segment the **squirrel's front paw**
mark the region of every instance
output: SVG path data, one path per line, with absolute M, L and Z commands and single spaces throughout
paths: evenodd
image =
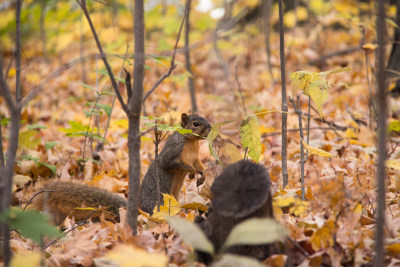
M 201 173 L 200 171 L 201 177 L 197 179 L 197 186 L 198 186 L 202 185 L 205 181 L 205 175 L 202 171 Z
M 190 179 L 196 178 L 195 177 L 196 173 L 189 173 L 189 175 L 188 175 Z

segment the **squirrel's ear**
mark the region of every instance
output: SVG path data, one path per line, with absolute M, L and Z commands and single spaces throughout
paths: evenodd
M 184 127 L 187 125 L 189 118 L 189 117 L 186 113 L 182 113 L 181 116 L 181 126 Z

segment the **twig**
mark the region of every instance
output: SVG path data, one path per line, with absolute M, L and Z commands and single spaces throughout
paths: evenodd
M 193 74 L 191 66 L 190 57 L 190 50 L 188 49 L 189 45 L 190 27 L 190 6 L 189 4 L 188 9 L 187 17 L 185 21 L 185 57 L 186 69 L 190 75 L 188 78 L 188 86 L 191 98 L 192 110 L 193 113 L 197 113 L 198 108 L 197 107 L 196 97 L 195 92 L 195 86 Z
M 110 114 L 107 119 L 107 123 L 106 124 L 104 133 L 103 138 L 106 139 L 107 134 L 109 126 L 111 120 L 112 112 L 114 107 L 116 96 L 114 96 L 112 102 L 111 107 Z M 103 147 L 103 141 L 99 141 L 96 146 L 94 150 L 94 153 L 97 154 Z M 120 79 L 122 76 L 122 72 L 124 69 L 125 64 L 125 60 L 122 62 L 124 62 L 120 71 L 119 75 Z M 124 58 L 127 58 L 128 48 L 129 50 L 129 45 L 127 45 Z
M 317 118 L 313 117 L 311 118 L 319 120 L 325 124 L 329 125 L 330 126 L 335 130 L 346 131 L 348 127 L 344 126 L 337 125 L 336 123 L 328 121 L 323 117 L 319 117 Z M 318 113 L 317 109 L 315 108 L 311 105 L 311 107 L 314 111 Z M 310 114 L 305 114 L 302 116 L 309 116 L 310 118 Z
M 300 250 L 300 251 L 304 256 L 308 258 L 310 256 L 297 242 L 290 237 L 288 235 L 287 238 L 296 248 Z
M 309 116 L 308 115 L 307 122 L 307 145 L 309 144 L 310 130 L 310 121 L 311 117 Z M 311 97 L 309 94 L 308 109 L 308 114 L 310 114 L 311 104 Z M 306 152 L 305 160 L 309 159 L 308 158 L 308 149 Z
M 367 194 L 364 192 L 364 195 L 367 200 L 369 203 L 373 213 L 374 216 L 376 212 L 371 201 L 370 200 Z M 359 178 L 359 176 L 360 175 L 356 174 L 356 177 L 359 184 L 361 188 L 363 187 Z
M 162 81 L 171 75 L 172 71 L 176 68 L 175 61 L 175 57 L 182 29 L 186 18 L 187 18 L 191 0 L 187 0 L 184 14 L 180 27 L 175 45 L 174 50 L 171 61 L 169 70 L 160 77 L 160 78 L 151 89 L 147 92 L 143 98 L 142 102 L 146 102 L 145 101 L 154 91 L 161 83 Z
M 89 214 L 84 220 L 83 222 L 79 223 L 78 223 L 71 228 L 71 229 L 64 233 L 64 235 L 66 235 L 71 232 L 77 228 L 86 224 L 89 223 L 88 220 L 94 213 L 98 211 L 99 210 L 94 210 L 89 213 Z M 44 249 L 48 249 L 47 248 L 55 243 L 63 237 L 60 237 L 52 241 L 44 247 Z
M 304 175 L 304 155 L 303 138 L 302 119 L 302 117 L 299 95 L 297 95 L 297 108 L 294 100 L 290 96 L 289 99 L 292 104 L 295 111 L 298 115 L 299 122 L 300 136 L 300 144 L 301 158 L 300 162 L 301 166 L 301 198 L 304 202 L 305 198 L 305 194 Z
M 0 119 L 0 168 L 4 168 L 5 164 L 5 160 L 3 150 L 2 132 L 1 120 L 1 116 Z
M 21 13 L 22 3 L 21 1 L 17 1 L 16 10 L 16 52 L 15 50 L 16 64 L 16 102 L 17 104 L 20 100 L 22 95 L 21 86 L 21 19 L 20 21 Z
M 236 62 L 235 72 L 236 84 L 237 82 L 238 91 L 240 95 L 241 101 L 241 105 L 244 110 L 245 114 L 247 114 L 247 110 L 245 100 L 242 92 L 242 88 L 239 80 L 238 73 L 238 63 Z
M 332 52 L 322 56 L 320 58 L 311 60 L 308 63 L 308 64 L 313 65 L 320 64 L 324 62 L 326 60 L 333 57 L 337 56 L 341 56 L 353 53 L 354 52 L 361 50 L 361 46 L 354 46 L 356 47 L 352 47 L 341 50 L 335 51 Z
M 285 188 L 288 184 L 287 156 L 287 117 L 288 107 L 287 103 L 286 84 L 285 62 L 284 39 L 283 11 L 283 0 L 278 0 L 279 8 L 279 24 L 280 46 L 280 51 L 281 73 L 282 99 L 282 147 L 281 151 L 282 157 L 282 168 L 283 188 Z
M 309 131 L 310 130 L 321 130 L 325 131 L 328 130 L 332 130 L 332 128 L 330 127 L 310 127 Z M 274 132 L 263 134 L 262 135 L 263 138 L 271 136 L 279 135 L 283 132 L 279 131 L 276 131 L 278 132 Z M 294 128 L 292 129 L 287 129 L 288 132 L 297 132 L 301 130 L 298 128 Z
M 93 24 L 86 5 L 86 0 L 81 0 L 80 2 L 77 0 L 78 3 L 81 7 L 83 11 L 91 29 L 93 36 L 94 37 L 99 51 L 104 64 L 106 68 L 116 95 L 124 111 L 125 111 L 128 115 L 130 112 L 127 106 L 124 102 L 120 92 L 119 91 L 118 86 L 113 73 L 109 64 L 106 57 Z
M 387 158 L 390 158 L 391 156 L 395 151 L 398 146 L 399 146 L 400 142 L 398 140 L 395 145 L 395 146 L 389 154 L 388 152 Z
M 25 210 L 33 200 L 35 197 L 42 193 L 52 192 L 56 192 L 53 190 L 45 190 L 38 192 L 33 195 L 27 203 L 23 209 L 24 212 Z

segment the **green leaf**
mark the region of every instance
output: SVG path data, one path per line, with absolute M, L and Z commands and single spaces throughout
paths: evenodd
M 49 141 L 45 143 L 45 149 L 48 150 L 53 148 L 57 145 L 60 144 L 56 141 Z
M 108 141 L 99 135 L 97 134 L 91 134 L 90 132 L 84 131 L 83 132 L 67 133 L 66 136 L 85 136 L 100 140 L 101 141 L 107 143 L 108 143 Z
M 37 147 L 41 142 L 40 134 L 37 131 L 33 130 L 27 130 L 19 133 L 18 146 L 24 148 L 32 149 Z
M 227 238 L 223 247 L 225 249 L 231 246 L 238 245 L 254 245 L 269 244 L 277 241 L 282 239 L 286 234 L 286 230 L 280 225 L 272 218 L 253 218 L 245 221 L 234 227 Z
M 29 130 L 42 129 L 46 129 L 49 127 L 42 125 L 35 124 L 31 125 L 27 125 L 27 127 Z
M 23 155 L 19 156 L 19 158 L 29 160 L 31 160 L 34 161 L 37 165 L 39 161 L 39 158 L 31 156 L 32 155 Z
M 112 109 L 110 105 L 104 104 L 95 103 L 91 102 L 87 102 L 86 104 L 85 102 L 85 106 L 98 107 L 100 109 L 104 110 L 107 115 L 109 116 L 111 115 L 111 111 Z
M 109 76 L 108 72 L 106 72 L 108 71 L 104 69 L 102 70 L 97 70 L 93 72 L 97 73 L 102 74 L 102 75 Z M 115 75 L 114 74 L 114 78 L 119 81 L 123 83 L 125 83 L 125 80 L 124 79 L 119 77 Z
M 197 250 L 208 253 L 214 255 L 214 249 L 212 244 L 198 226 L 184 219 L 176 217 L 169 217 L 167 220 L 183 240 L 186 244 L 192 247 Z
M 243 147 L 249 149 L 248 153 L 251 158 L 258 163 L 262 148 L 261 143 L 261 134 L 258 121 L 257 116 L 253 115 L 249 115 L 245 120 L 243 120 L 240 126 L 240 136 Z
M 222 258 L 213 264 L 212 263 L 212 267 L 264 267 L 266 266 L 260 263 L 260 262 L 253 258 L 242 256 L 235 255 L 231 254 L 223 254 Z
M 100 93 L 101 97 L 103 95 L 108 95 L 115 96 L 116 94 L 112 92 L 104 92 Z
M 89 111 L 85 110 L 83 111 L 85 115 L 87 118 L 91 116 L 94 116 L 101 115 L 101 112 L 97 111 Z
M 1 126 L 6 126 L 8 123 L 9 122 L 11 121 L 11 118 L 2 118 L 1 121 Z
M 218 127 L 214 127 L 214 125 L 212 125 L 212 127 L 207 137 L 208 145 L 210 153 L 217 161 L 221 163 L 221 161 L 215 151 L 214 151 L 212 146 L 213 142 L 218 135 L 219 131 L 219 129 Z
M 88 127 L 81 124 L 81 123 L 73 121 L 68 121 L 68 122 L 71 127 L 69 128 L 60 128 L 59 130 L 66 133 L 74 133 L 84 131 L 86 131 Z
M 56 166 L 49 164 L 41 162 L 38 162 L 38 166 L 42 166 L 41 165 L 45 166 L 50 169 L 53 173 L 54 174 L 56 174 Z
M 400 121 L 398 120 L 393 120 L 395 121 L 391 121 L 388 125 L 388 131 L 390 132 L 394 131 L 395 132 L 400 132 Z
M 59 231 L 57 227 L 48 224 L 48 217 L 41 214 L 34 210 L 22 211 L 21 209 L 13 208 L 0 214 L 0 222 L 7 223 L 11 229 L 15 229 L 25 237 L 30 238 L 38 244 L 40 244 L 43 237 L 46 236 L 53 238 L 58 238 L 64 235 Z
M 94 88 L 84 83 L 80 83 L 83 87 L 87 88 L 95 92 L 97 93 L 95 94 L 99 94 L 99 92 Z

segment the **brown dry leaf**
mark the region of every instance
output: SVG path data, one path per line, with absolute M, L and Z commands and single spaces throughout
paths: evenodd
M 271 256 L 270 257 L 263 261 L 263 265 L 264 264 L 271 267 L 284 267 L 286 263 L 287 259 L 288 256 L 283 254 L 279 254 Z
M 181 203 L 181 208 L 188 209 L 194 209 L 194 210 L 198 209 L 202 211 L 207 211 L 208 209 L 207 205 L 208 203 L 206 200 L 197 193 L 193 191 L 191 191 L 187 193 L 184 199 L 182 205 Z
M 53 266 L 64 266 L 72 264 L 78 264 L 84 266 L 91 266 L 93 258 L 98 254 L 98 247 L 95 241 L 97 240 L 96 235 L 101 228 L 101 224 L 90 224 L 90 227 L 79 230 L 75 230 L 72 236 L 68 237 L 61 249 L 57 249 L 54 253 L 52 253 L 51 257 L 46 260 L 46 264 Z M 50 251 L 50 248 L 46 249 Z

